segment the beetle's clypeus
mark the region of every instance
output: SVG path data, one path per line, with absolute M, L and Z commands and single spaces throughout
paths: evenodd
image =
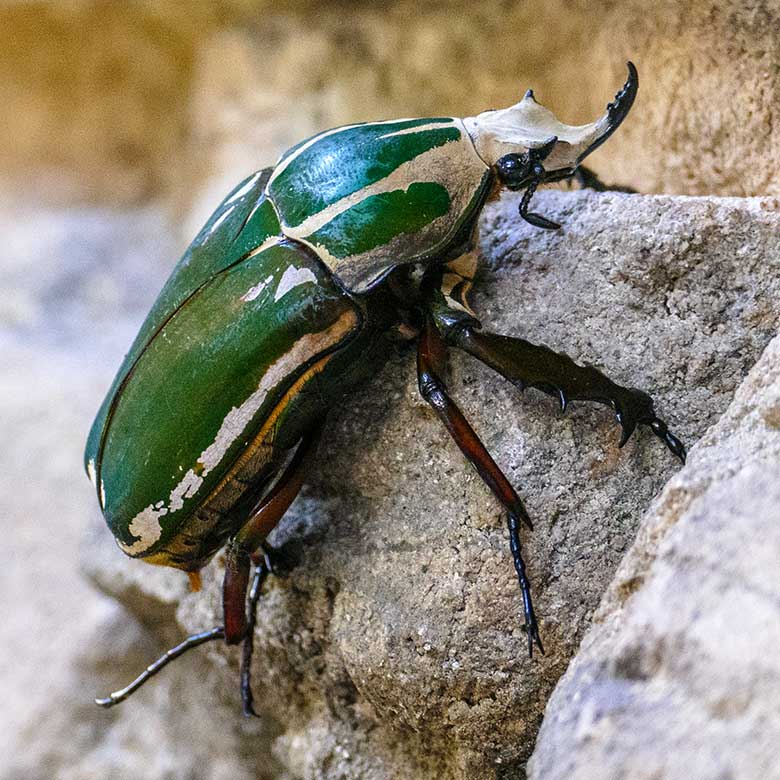
M 224 625 L 185 639 L 126 688 L 96 701 L 106 707 L 121 701 L 172 658 L 197 644 L 217 638 L 244 645 L 241 689 L 245 713 L 253 712 L 249 677 L 255 610 L 263 580 L 272 568 L 272 551 L 263 544 L 296 495 L 315 449 L 325 416 L 338 399 L 377 370 L 395 333 L 415 334 L 420 391 L 507 512 L 511 550 L 521 589 L 529 652 L 542 646 L 520 549 L 518 524 L 531 524 L 519 497 L 446 391 L 447 347 L 462 348 L 520 387 L 535 387 L 560 398 L 610 403 L 623 430 L 621 446 L 639 423 L 647 425 L 683 460 L 685 449 L 656 415 L 649 395 L 617 385 L 594 369 L 579 366 L 565 356 L 523 340 L 484 332 L 466 300 L 476 270 L 475 229 L 482 206 L 502 189 L 523 190 L 519 215 L 535 226 L 552 229 L 560 226 L 528 208 L 537 185 L 576 176 L 598 183 L 579 163 L 618 127 L 634 102 L 638 81 L 631 62 L 628 79 L 600 120 L 580 127 L 562 124 L 528 92 L 517 105 L 464 119 L 444 117 L 362 123 L 323 132 L 288 150 L 275 165 L 246 178 L 220 205 L 175 268 L 134 341 L 94 422 L 86 448 L 86 466 L 108 524 L 126 554 L 196 574 L 220 548 L 227 545 L 223 597 Z

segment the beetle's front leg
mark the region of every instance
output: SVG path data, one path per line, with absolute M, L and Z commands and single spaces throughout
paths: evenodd
M 580 164 L 575 170 L 572 177 L 582 189 L 592 189 L 599 192 L 610 191 L 636 194 L 637 190 L 628 186 L 620 185 L 609 185 L 603 182 L 593 170 Z
M 519 519 L 532 528 L 530 519 L 519 497 L 458 407 L 449 396 L 442 378 L 446 373 L 447 348 L 436 325 L 430 315 L 426 315 L 426 320 L 419 338 L 417 359 L 418 381 L 420 393 L 436 412 L 465 456 L 473 465 L 485 483 L 508 512 L 508 522 L 511 550 L 523 600 L 525 624 L 528 639 L 529 657 L 533 655 L 534 642 L 542 654 L 544 653 L 531 597 L 530 586 L 521 552 L 519 536 Z
M 449 343 L 467 352 L 495 370 L 520 388 L 533 387 L 557 398 L 565 411 L 570 400 L 585 400 L 612 406 L 622 429 L 620 448 L 625 444 L 638 425 L 646 425 L 684 464 L 687 452 L 681 441 L 669 431 L 665 422 L 656 415 L 652 398 L 641 390 L 618 385 L 592 366 L 580 366 L 564 354 L 557 353 L 545 346 L 533 344 L 523 339 L 479 331 L 477 323 L 463 322 L 457 327 L 450 328 L 446 334 Z

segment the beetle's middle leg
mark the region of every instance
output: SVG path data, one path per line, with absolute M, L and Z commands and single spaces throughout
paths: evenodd
M 257 608 L 263 584 L 269 575 L 275 572 L 276 551 L 265 543 L 265 539 L 278 523 L 300 491 L 306 473 L 313 461 L 325 420 L 318 423 L 300 442 L 293 456 L 272 488 L 261 500 L 248 520 L 228 545 L 225 576 L 223 587 L 223 607 L 225 626 L 225 641 L 229 644 L 242 643 L 242 654 L 240 684 L 244 715 L 255 715 L 251 685 L 251 665 Z M 256 567 L 248 594 L 250 561 Z
M 532 658 L 534 642 L 544 654 L 530 592 L 530 586 L 521 552 L 518 527 L 520 519 L 532 528 L 530 519 L 519 497 L 460 410 L 449 396 L 442 378 L 446 373 L 447 348 L 436 325 L 430 315 L 426 315 L 426 319 L 419 337 L 417 363 L 419 389 L 421 394 L 437 413 L 458 446 L 508 513 L 508 523 L 511 549 L 515 567 L 522 594 L 529 653 Z
M 625 444 L 638 425 L 646 425 L 684 464 L 686 456 L 685 445 L 669 430 L 665 421 L 657 416 L 651 396 L 641 390 L 619 385 L 593 367 L 579 365 L 566 355 L 516 337 L 505 336 L 483 331 L 467 300 L 476 271 L 478 255 L 471 251 L 448 263 L 426 280 L 426 294 L 430 314 L 447 344 L 467 352 L 499 373 L 520 388 L 534 387 L 558 399 L 564 411 L 570 401 L 585 400 L 611 406 L 622 429 L 620 448 Z

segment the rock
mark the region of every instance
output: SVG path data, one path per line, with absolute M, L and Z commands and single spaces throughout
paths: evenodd
M 660 442 L 643 430 L 620 452 L 616 425 L 606 410 L 580 404 L 564 417 L 550 398 L 530 390 L 525 396 L 469 359 L 454 355 L 450 388 L 523 497 L 536 524 L 536 532 L 522 534 L 548 655 L 528 661 L 518 593 L 500 510 L 417 393 L 412 353 L 392 358 L 363 394 L 347 399 L 331 418 L 306 488 L 273 536 L 299 563 L 288 578 L 270 580 L 259 611 L 253 679 L 259 710 L 276 759 L 294 777 L 428 778 L 521 777 L 548 696 L 575 651 L 647 507 L 677 466 Z M 653 391 L 659 412 L 688 444 L 699 438 L 718 418 L 775 331 L 780 296 L 780 222 L 773 199 L 682 198 L 548 191 L 537 196 L 535 209 L 565 224 L 562 232 L 544 233 L 517 220 L 517 196 L 507 197 L 485 215 L 481 244 L 490 269 L 481 277 L 475 306 L 490 328 L 540 341 L 605 369 L 616 380 Z M 184 595 L 164 572 L 121 556 L 103 531 L 85 551 L 85 566 L 95 582 L 141 617 L 175 603 L 180 635 L 221 623 L 219 557 L 205 572 L 204 592 Z M 237 686 L 237 651 L 214 644 L 207 652 L 230 710 L 215 707 L 211 717 L 241 727 Z M 129 709 L 155 706 L 141 699 L 122 706 Z M 174 680 L 183 673 L 174 664 L 164 675 Z
M 123 558 L 103 527 L 81 465 L 83 439 L 111 375 L 175 256 L 230 186 L 306 135 L 337 124 L 390 116 L 467 114 L 515 101 L 528 85 L 567 122 L 588 121 L 605 106 L 632 57 L 640 69 L 641 91 L 631 118 L 589 162 L 606 178 L 652 192 L 777 196 L 780 191 L 780 56 L 776 42 L 780 9 L 764 0 L 654 3 L 569 0 L 373 4 L 237 0 L 203 3 L 0 2 L 1 198 L 0 390 L 5 436 L 0 461 L 0 509 L 8 552 L 0 578 L 6 617 L 0 629 L 4 702 L 0 712 L 0 778 L 108 776 L 205 780 L 259 778 L 519 777 L 549 693 L 571 657 L 648 504 L 676 466 L 646 431 L 619 454 L 609 413 L 580 406 L 563 418 L 549 399 L 532 392 L 523 397 L 467 358 L 453 357 L 453 391 L 528 502 L 538 529 L 524 538 L 549 655 L 528 663 L 519 624 L 519 604 L 499 510 L 416 394 L 411 354 L 395 356 L 366 393 L 345 403 L 331 420 L 320 466 L 276 537 L 300 558 L 290 579 L 270 583 L 262 610 L 254 684 L 264 702 L 262 723 L 247 724 L 236 713 L 236 653 L 214 646 L 180 661 L 128 704 L 106 713 L 92 706 L 91 697 L 124 683 L 165 645 L 219 619 L 219 560 L 205 572 L 206 592 L 188 595 L 180 576 Z M 777 328 L 778 201 L 547 194 L 537 197 L 539 206 L 567 220 L 563 233 L 547 235 L 518 224 L 511 198 L 487 215 L 483 247 L 493 270 L 483 275 L 478 303 L 489 326 L 545 342 L 655 392 L 660 412 L 691 442 L 715 422 Z M 86 586 L 74 563 L 80 553 L 92 579 L 111 599 Z M 643 575 L 655 552 L 634 556 L 631 565 Z
M 780 338 L 774 339 L 741 387 L 726 413 L 693 449 L 688 465 L 672 479 L 642 523 L 637 540 L 619 568 L 577 656 L 551 698 L 529 770 L 532 780 L 577 780 L 596 777 L 671 780 L 687 778 L 772 779 L 780 777 L 777 758 L 780 727 L 780 600 L 777 587 L 780 557 Z

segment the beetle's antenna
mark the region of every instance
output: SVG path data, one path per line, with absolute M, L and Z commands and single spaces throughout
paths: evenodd
M 95 703 L 104 708 L 109 708 L 123 701 L 133 693 L 169 663 L 187 651 L 206 642 L 224 638 L 224 627 L 219 626 L 210 630 L 189 636 L 183 642 L 168 650 L 164 654 L 145 669 L 138 677 L 125 687 L 112 693 L 108 697 L 95 699 Z

